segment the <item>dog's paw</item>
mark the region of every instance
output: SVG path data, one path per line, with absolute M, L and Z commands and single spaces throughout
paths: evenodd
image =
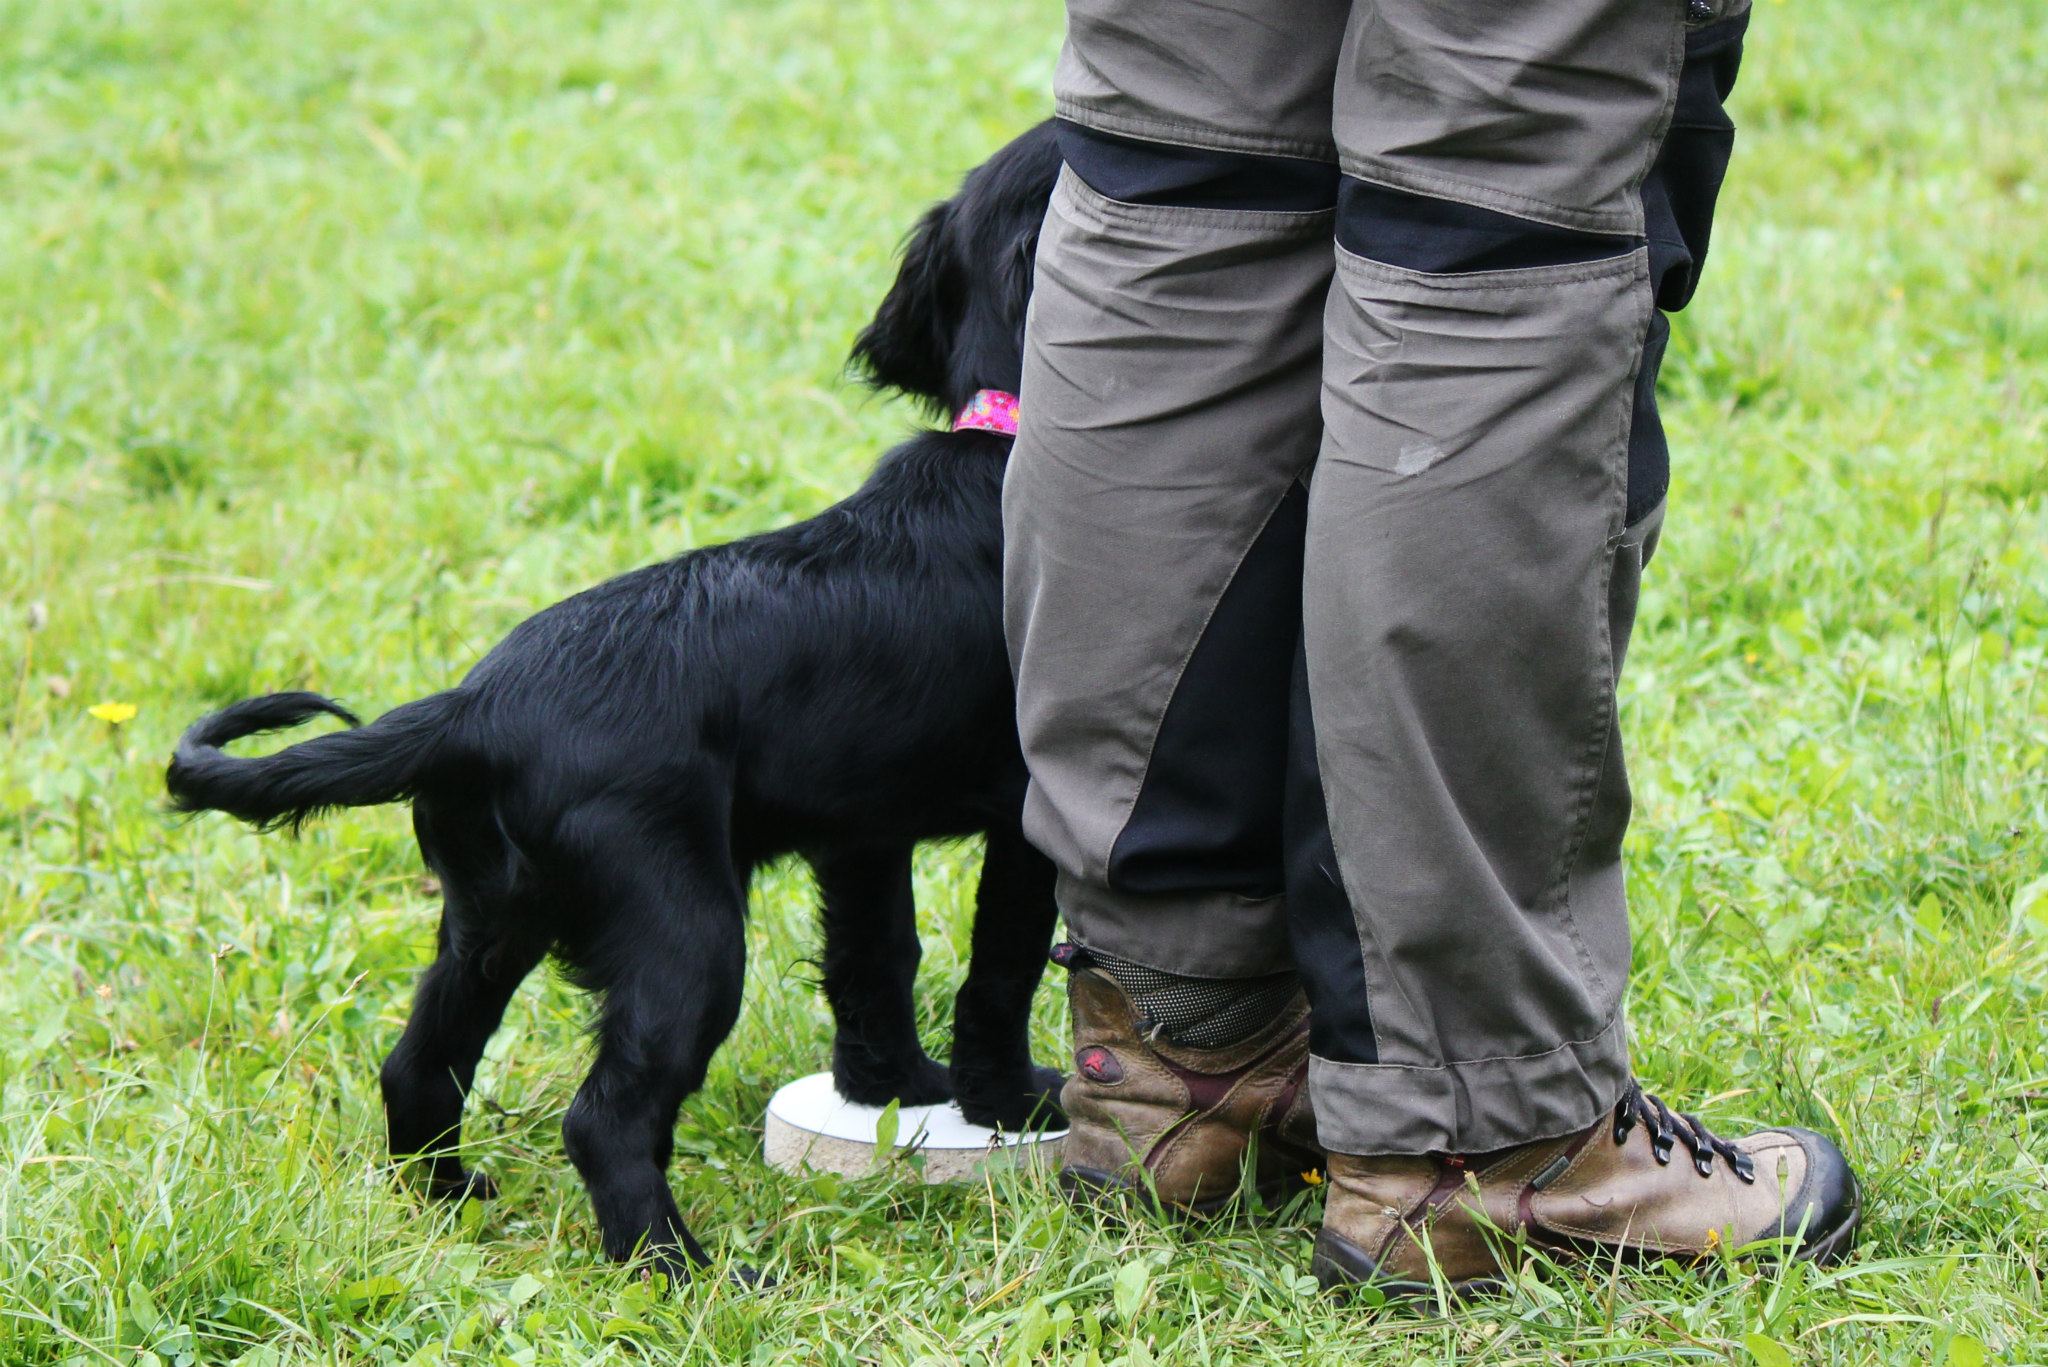
M 669 1293 L 675 1294 L 694 1283 L 704 1281 L 712 1269 L 709 1264 L 699 1264 L 690 1253 L 680 1248 L 661 1248 L 644 1255 L 644 1271 L 649 1276 L 659 1276 L 665 1279 Z M 712 1279 L 739 1291 L 768 1291 L 777 1288 L 777 1279 L 745 1263 L 733 1262 L 728 1265 L 722 1277 Z
M 680 1292 L 697 1280 L 701 1272 L 685 1251 L 679 1248 L 657 1248 L 643 1252 L 638 1270 L 642 1277 L 653 1282 L 658 1289 L 665 1280 L 667 1292 L 672 1295 Z
M 882 1106 L 893 1100 L 904 1106 L 939 1105 L 954 1098 L 953 1083 L 948 1068 L 927 1056 L 920 1055 L 917 1059 L 901 1065 L 884 1068 L 870 1064 L 854 1067 L 841 1062 L 834 1066 L 834 1085 L 840 1096 L 856 1104 Z
M 1068 1122 L 1059 1100 L 1065 1078 L 1053 1069 L 1033 1066 L 1021 1078 L 956 1080 L 957 1099 L 964 1117 L 971 1122 L 1012 1133 L 1064 1128 Z
M 730 1267 L 726 1276 L 731 1284 L 743 1290 L 763 1292 L 773 1290 L 780 1284 L 776 1278 L 746 1264 L 734 1263 Z
M 1030 1094 L 1031 1104 L 1023 1127 L 1031 1129 L 1065 1129 L 1069 1122 L 1061 1103 L 1061 1097 L 1066 1077 L 1055 1069 L 1035 1066 L 1031 1070 L 1032 1084 Z
M 902 1105 L 939 1105 L 953 1099 L 953 1088 L 949 1069 L 926 1055 L 898 1091 L 897 1096 Z
M 420 1186 L 423 1194 L 434 1201 L 457 1202 L 469 1199 L 492 1200 L 499 1194 L 498 1184 L 488 1175 L 475 1170 L 465 1170 L 456 1175 L 429 1176 Z

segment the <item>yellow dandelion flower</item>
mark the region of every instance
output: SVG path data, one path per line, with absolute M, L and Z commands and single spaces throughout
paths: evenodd
M 1322 1185 L 1325 1179 L 1323 1173 L 1315 1168 L 1301 1172 L 1301 1180 L 1308 1186 L 1313 1187 Z
M 108 701 L 95 704 L 87 709 L 88 715 L 114 726 L 118 726 L 131 720 L 138 714 L 138 707 L 133 703 Z

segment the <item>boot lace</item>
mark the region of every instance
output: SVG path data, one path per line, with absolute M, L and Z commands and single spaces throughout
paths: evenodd
M 1714 1156 L 1719 1155 L 1742 1182 L 1755 1183 L 1754 1160 L 1733 1143 L 1712 1134 L 1696 1115 L 1671 1111 L 1660 1098 L 1644 1092 L 1639 1082 L 1631 1079 L 1614 1111 L 1613 1140 L 1618 1145 L 1623 1144 L 1639 1121 L 1645 1126 L 1658 1164 L 1669 1164 L 1675 1143 L 1685 1145 L 1696 1171 L 1703 1177 L 1712 1176 Z

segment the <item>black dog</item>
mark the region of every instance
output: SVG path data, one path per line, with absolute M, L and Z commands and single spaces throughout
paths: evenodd
M 864 1103 L 958 1101 L 970 1119 L 1014 1129 L 1059 1121 L 1056 1072 L 1031 1065 L 1025 1027 L 1055 921 L 1051 868 L 1019 833 L 1024 784 L 1000 614 L 1000 487 L 1010 441 L 985 431 L 924 432 L 888 453 L 857 493 L 809 521 L 628 573 L 543 611 L 518 627 L 454 689 L 397 707 L 366 727 L 317 737 L 261 759 L 224 755 L 225 742 L 346 710 L 313 693 L 280 693 L 239 702 L 197 723 L 181 738 L 166 781 L 179 809 L 223 811 L 265 828 L 296 824 L 323 809 L 411 800 L 418 843 L 445 893 L 437 958 L 421 980 L 411 1022 L 381 1071 L 392 1153 L 421 1158 L 428 1189 L 444 1197 L 492 1192 L 457 1156 L 461 1110 L 481 1053 L 519 981 L 550 951 L 602 998 L 597 1059 L 563 1120 L 565 1147 L 589 1188 L 607 1254 L 622 1260 L 646 1249 L 678 1280 L 707 1258 L 680 1215 L 664 1176 L 678 1107 L 697 1087 L 739 1012 L 747 885 L 761 863 L 794 851 L 812 864 L 823 894 L 824 986 L 838 1026 L 832 1066 L 841 1093 Z M 868 380 L 951 412 L 982 387 L 1016 391 L 1035 239 L 1059 165 L 1049 124 L 1005 146 L 914 229 L 897 279 L 853 353 Z M 986 832 L 969 976 L 958 996 L 951 1072 L 925 1055 L 915 1032 L 910 985 L 918 959 L 910 860 L 916 841 Z

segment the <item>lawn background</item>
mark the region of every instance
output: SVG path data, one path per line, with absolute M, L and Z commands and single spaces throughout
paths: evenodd
M 1677 466 L 1671 523 L 1645 598 L 1625 694 L 1641 813 L 1629 847 L 1637 938 L 1632 1013 L 1644 1077 L 1722 1121 L 1809 1122 L 1838 1135 L 1868 1181 L 1869 1221 L 1859 1259 L 1832 1273 L 1549 1277 L 1470 1315 L 1392 1314 L 1321 1298 L 1302 1276 L 1316 1206 L 1219 1230 L 1120 1229 L 1068 1214 L 1043 1181 L 934 1192 L 892 1175 L 852 1184 L 774 1176 L 759 1164 L 760 1112 L 773 1085 L 826 1059 L 807 878 L 781 870 L 756 887 L 746 1014 L 678 1128 L 678 1199 L 713 1249 L 782 1278 L 770 1295 L 704 1284 L 669 1299 L 597 1258 L 594 1226 L 556 1130 L 583 1061 L 580 995 L 539 975 L 513 1006 L 470 1109 L 478 1159 L 506 1186 L 491 1207 L 424 1211 L 388 1183 L 375 1081 L 435 924 L 402 810 L 342 813 L 295 841 L 164 816 L 159 771 L 177 730 L 205 709 L 256 690 L 313 686 L 372 712 L 449 684 L 514 621 L 575 588 L 653 557 L 808 515 L 844 493 L 915 415 L 847 383 L 841 360 L 917 210 L 1046 106 L 1059 25 L 1056 0 L 0 1 L 0 1334 L 0 1362 L 878 1362 L 1641 1361 L 2042 1361 L 2048 1207 L 2048 228 L 2048 4 L 1763 0 L 1734 112 L 1744 130 L 1702 298 L 1682 319 L 1664 383 Z M 965 942 L 973 850 L 921 858 L 926 1037 L 942 1049 Z M 1051 987 L 1040 996 L 1040 1057 L 1061 1057 L 1062 1015 Z M 135 705 L 125 725 L 88 715 L 102 701 Z

